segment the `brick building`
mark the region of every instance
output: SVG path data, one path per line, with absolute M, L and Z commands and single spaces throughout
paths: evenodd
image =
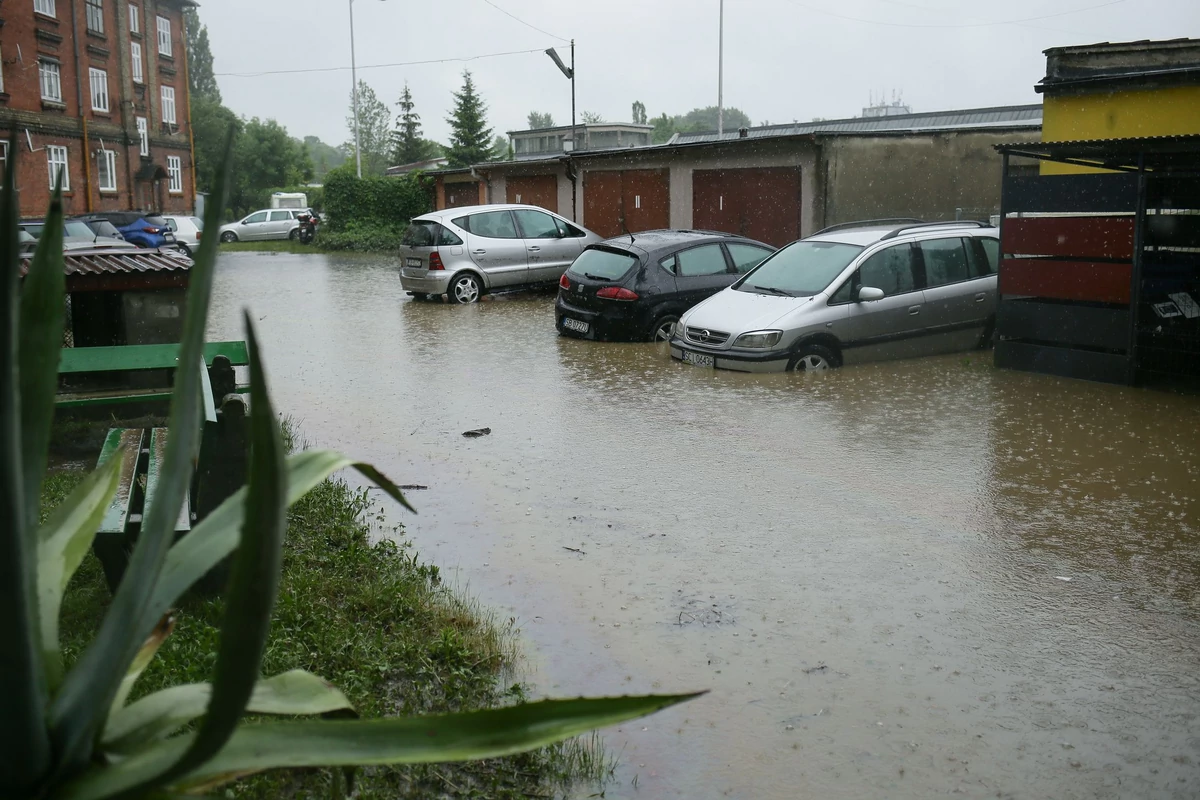
M 17 161 L 21 216 L 44 215 L 56 173 L 64 169 L 64 204 L 68 216 L 98 211 L 131 210 L 190 213 L 194 205 L 195 189 L 189 111 L 184 10 L 192 0 L 0 0 L 0 137 L 0 180 L 7 180 L 14 154 L 8 152 L 8 138 L 15 131 L 20 152 Z

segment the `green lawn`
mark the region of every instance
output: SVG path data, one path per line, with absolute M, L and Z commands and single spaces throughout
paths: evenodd
M 299 254 L 304 254 L 324 252 L 312 244 L 302 244 L 298 241 L 292 240 L 268 240 L 265 241 L 221 243 L 220 247 L 221 251 L 236 252 L 277 252 Z

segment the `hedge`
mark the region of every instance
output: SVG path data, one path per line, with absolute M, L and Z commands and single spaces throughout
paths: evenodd
M 383 232 L 402 231 L 412 218 L 433 209 L 433 191 L 419 173 L 396 177 L 357 177 L 352 166 L 329 171 L 325 179 L 323 203 L 328 226 L 323 243 L 327 246 L 337 239 L 335 235 L 355 231 L 361 235 L 373 230 L 382 238 Z M 353 249 L 378 249 L 354 247 Z

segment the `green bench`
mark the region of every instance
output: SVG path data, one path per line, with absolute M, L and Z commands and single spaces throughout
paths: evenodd
M 174 535 L 177 540 L 246 482 L 248 450 L 246 398 L 232 384 L 232 368 L 220 382 L 211 378 L 210 371 L 222 372 L 228 357 L 219 353 L 208 363 L 198 363 L 203 392 L 201 448 L 192 481 L 174 528 Z M 122 459 L 118 491 L 96 535 L 93 549 L 102 564 L 110 590 L 116 591 L 140 532 L 143 517 L 155 497 L 170 432 L 164 428 L 112 428 L 108 432 L 98 463 L 103 464 L 113 457 Z M 225 569 L 219 566 L 201 582 L 201 590 L 216 591 L 224 583 Z
M 65 348 L 61 350 L 59 369 L 60 380 L 82 379 L 82 383 L 103 383 L 105 378 L 111 377 L 120 385 L 109 388 L 100 387 L 70 388 L 60 391 L 56 398 L 56 405 L 61 408 L 85 407 L 107 405 L 161 402 L 170 398 L 169 378 L 164 377 L 178 366 L 179 344 L 157 344 L 102 347 L 85 347 Z M 219 396 L 234 392 L 246 392 L 248 387 L 237 384 L 233 368 L 250 364 L 248 350 L 245 341 L 209 342 L 204 347 L 205 364 L 210 368 L 212 382 Z M 160 371 L 164 373 L 163 385 L 143 388 L 128 386 L 128 374 L 149 373 Z

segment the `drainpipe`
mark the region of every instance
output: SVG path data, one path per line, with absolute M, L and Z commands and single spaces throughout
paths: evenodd
M 185 80 L 184 88 L 187 95 L 186 114 L 188 133 L 191 169 L 193 176 L 193 188 L 191 204 L 191 211 L 195 212 L 196 197 L 198 190 L 194 138 L 192 122 L 190 83 L 190 72 L 187 48 L 188 36 L 186 14 L 181 14 L 181 29 L 183 45 L 182 50 L 182 59 L 183 73 Z
M 576 171 L 574 163 L 570 155 L 567 155 L 565 159 L 566 165 L 566 175 L 571 182 L 572 188 L 572 200 L 571 217 L 572 221 L 577 221 L 577 181 L 578 175 Z
M 81 64 L 80 41 L 77 8 L 78 0 L 71 0 L 71 18 L 73 35 L 77 98 L 77 106 L 82 126 L 82 152 L 84 168 L 84 190 L 86 209 L 90 213 L 93 209 L 93 202 L 91 192 L 90 148 L 88 133 L 88 121 L 85 115 L 83 101 L 83 76 L 81 72 Z

